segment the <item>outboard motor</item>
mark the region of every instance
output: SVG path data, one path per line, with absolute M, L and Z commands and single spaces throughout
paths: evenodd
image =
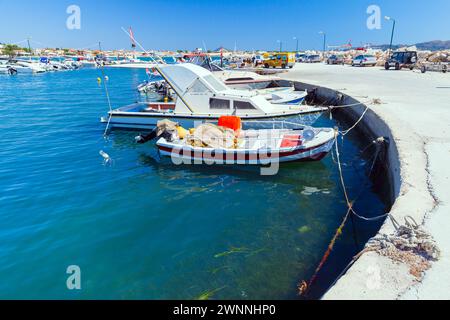
M 11 67 L 8 67 L 7 71 L 9 75 L 16 75 L 18 73 L 17 70 Z
M 173 135 L 177 133 L 177 127 L 179 126 L 178 123 L 173 122 L 169 120 L 163 120 L 158 122 L 157 126 L 150 134 L 146 135 L 140 135 L 136 137 L 135 138 L 136 143 L 140 144 L 144 144 L 157 138 L 162 137 L 166 139 L 168 142 L 173 141 Z
M 144 144 L 148 142 L 157 138 L 158 134 L 157 135 L 158 129 L 159 128 L 155 128 L 150 134 L 146 135 L 140 135 L 136 137 L 135 138 L 136 143 L 140 144 Z

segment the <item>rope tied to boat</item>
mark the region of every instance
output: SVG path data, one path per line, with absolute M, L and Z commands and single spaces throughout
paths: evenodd
M 341 132 L 342 136 L 344 136 L 351 132 L 363 119 L 370 108 L 369 105 L 378 105 L 383 103 L 380 98 L 376 98 L 362 102 L 360 102 L 344 105 L 334 105 L 326 106 L 329 112 L 331 121 L 333 118 L 332 111 L 336 109 L 349 108 L 359 106 L 364 106 L 366 107 L 364 111 L 358 120 L 353 126 L 348 129 Z M 343 95 L 342 97 L 338 100 L 343 100 Z
M 369 110 L 370 109 L 367 105 L 366 108 L 360 117 L 353 126 L 346 130 L 340 132 L 340 133 L 342 136 L 343 137 L 350 133 L 353 129 L 357 127 L 358 124 L 362 121 L 366 114 Z
M 366 110 L 357 122 L 350 129 L 346 130 L 344 135 L 341 131 L 336 130 L 335 141 L 335 151 L 341 186 L 343 191 L 346 203 L 348 209 L 341 223 L 330 242 L 327 249 L 309 282 L 304 280 L 298 285 L 299 295 L 306 297 L 310 289 L 316 280 L 319 274 L 329 257 L 339 237 L 343 234 L 343 230 L 350 216 L 353 215 L 365 221 L 375 221 L 383 219 L 390 215 L 389 213 L 374 217 L 368 218 L 358 214 L 354 209 L 355 200 L 351 201 L 347 191 L 347 189 L 343 172 L 341 158 L 337 138 L 339 134 L 344 138 L 344 136 L 354 129 L 363 118 L 368 109 L 367 107 Z M 376 155 L 370 170 L 370 176 L 375 166 L 375 163 L 379 155 L 380 150 L 379 146 L 387 141 L 387 139 L 383 137 L 379 137 L 363 150 L 367 150 L 373 144 L 377 145 Z
M 333 284 L 365 253 L 371 251 L 376 251 L 395 260 L 408 264 L 410 267 L 410 272 L 419 279 L 425 270 L 430 267 L 430 260 L 437 260 L 440 255 L 440 251 L 435 242 L 430 235 L 421 228 L 412 216 L 405 216 L 405 225 L 400 225 L 396 219 L 389 213 L 373 217 L 365 217 L 357 213 L 354 209 L 355 200 L 351 201 L 347 191 L 342 166 L 337 137 L 340 133 L 342 139 L 361 122 L 369 108 L 367 107 L 365 111 L 355 124 L 347 130 L 343 131 L 336 131 L 335 147 L 336 157 L 336 163 L 338 167 L 340 180 L 348 210 L 330 242 L 319 264 L 309 282 L 303 280 L 298 286 L 299 294 L 306 297 L 319 274 L 329 257 L 350 216 L 353 215 L 362 220 L 369 222 L 390 218 L 396 232 L 394 236 L 390 236 L 383 234 L 372 238 L 361 252 L 357 254 L 347 266 L 340 274 Z M 364 149 L 364 153 L 371 145 L 377 145 L 377 149 L 369 175 L 371 175 L 375 166 L 375 163 L 379 155 L 381 145 L 390 141 L 384 137 L 379 137 L 373 141 Z
M 105 72 L 104 68 L 104 64 L 103 61 L 100 65 L 102 76 L 105 93 L 106 95 L 109 108 L 109 115 L 107 125 L 103 135 L 104 138 L 106 138 L 108 133 L 111 120 L 112 116 L 111 114 L 112 110 L 112 107 L 109 92 L 107 83 L 109 79 L 106 75 Z M 98 43 L 98 44 L 100 52 L 102 52 L 101 42 Z

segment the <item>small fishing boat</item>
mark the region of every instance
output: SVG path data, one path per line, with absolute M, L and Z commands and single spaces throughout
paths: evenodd
M 113 128 L 146 129 L 153 129 L 160 120 L 168 118 L 178 122 L 187 127 L 193 127 L 195 122 L 216 121 L 223 115 L 236 115 L 245 120 L 255 120 L 281 118 L 287 118 L 295 116 L 307 116 L 309 124 L 317 118 L 328 109 L 321 107 L 286 103 L 282 100 L 272 97 L 275 103 L 268 100 L 266 95 L 256 92 L 230 89 L 219 80 L 209 71 L 196 65 L 185 63 L 185 64 L 161 66 L 156 69 L 175 93 L 175 102 L 147 102 L 134 104 L 110 111 L 108 117 L 102 118 L 101 122 L 108 123 Z M 304 95 L 297 98 L 304 98 Z
M 240 118 L 231 116 L 224 116 L 219 119 L 218 126 L 210 123 L 200 125 L 194 129 L 188 131 L 177 124 L 166 120 L 160 122 L 155 130 L 149 135 L 136 137 L 137 143 L 144 143 L 156 138 L 160 139 L 155 143 L 161 156 L 171 157 L 175 164 L 182 164 L 255 165 L 265 165 L 275 163 L 307 161 L 321 161 L 331 150 L 336 137 L 336 131 L 331 128 L 313 128 L 296 124 L 295 128 L 285 129 L 286 122 L 265 122 L 270 125 L 280 124 L 282 128 L 241 130 L 242 126 Z
M 219 71 L 214 71 L 213 74 L 231 88 L 241 90 L 249 90 L 264 89 L 272 87 L 278 87 L 277 81 L 282 79 L 277 77 L 272 76 L 268 76 L 260 75 L 254 72 L 234 70 L 223 70 Z
M 160 92 L 160 88 L 162 88 L 164 83 L 163 81 L 151 81 L 145 80 L 145 81 L 138 85 L 137 90 L 141 93 L 147 93 L 151 92 L 158 93 Z
M 307 92 L 296 92 L 292 91 L 292 92 L 288 91 L 286 92 L 283 91 L 279 92 L 275 92 L 271 93 L 269 97 L 266 98 L 273 104 L 288 105 L 302 105 L 308 94 Z
M 162 99 L 167 97 L 169 100 L 173 100 L 174 94 L 173 90 L 167 84 L 164 80 L 147 80 L 142 83 L 138 85 L 137 89 L 140 93 L 144 94 L 155 93 L 153 94 L 158 94 L 161 98 Z

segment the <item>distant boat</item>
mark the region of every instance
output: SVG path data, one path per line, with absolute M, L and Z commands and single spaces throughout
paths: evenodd
M 292 105 L 285 103 L 271 103 L 266 96 L 257 92 L 230 89 L 219 80 L 209 71 L 201 67 L 191 64 L 180 64 L 178 65 L 169 65 L 158 68 L 159 72 L 176 94 L 176 102 L 154 102 L 134 104 L 110 111 L 107 118 L 102 118 L 102 122 L 107 122 L 114 128 L 150 129 L 154 128 L 159 120 L 168 118 L 179 123 L 184 126 L 192 127 L 196 121 L 216 121 L 223 115 L 235 115 L 240 117 L 244 120 L 255 120 L 309 115 L 309 123 L 312 118 L 316 119 L 327 109 L 322 107 L 302 105 Z
M 4 63 L 0 62 L 0 74 L 5 74 L 12 75 L 17 74 L 17 70 L 15 69 L 7 63 Z
M 41 63 L 32 61 L 21 60 L 15 59 L 11 59 L 8 63 L 11 67 L 15 69 L 19 74 L 22 73 L 42 73 L 46 72 L 46 70 Z

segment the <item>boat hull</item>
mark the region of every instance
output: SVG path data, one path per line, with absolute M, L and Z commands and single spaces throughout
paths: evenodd
M 161 156 L 170 157 L 175 164 L 195 164 L 218 165 L 254 165 L 259 166 L 277 163 L 298 162 L 303 162 L 320 161 L 330 152 L 335 140 L 331 139 L 320 145 L 308 148 L 294 148 L 290 150 L 281 150 L 277 152 L 269 150 L 259 150 L 255 151 L 245 150 L 238 150 L 208 149 L 199 150 L 189 147 L 178 147 L 162 142 L 158 142 L 157 146 Z
M 217 123 L 220 116 L 212 117 L 185 117 L 169 116 L 167 115 L 158 117 L 156 116 L 151 117 L 147 116 L 131 115 L 112 115 L 110 120 L 108 117 L 100 119 L 104 124 L 109 122 L 109 126 L 111 129 L 138 130 L 153 130 L 157 125 L 158 121 L 168 119 L 176 122 L 186 128 L 193 128 L 205 122 Z M 299 124 L 308 125 L 312 125 L 321 115 L 323 111 L 318 111 L 302 114 L 285 115 L 262 117 L 240 117 L 245 122 L 250 124 L 252 120 L 254 121 L 293 120 Z
M 108 116 L 101 119 L 102 122 L 107 123 L 111 129 L 146 130 L 153 130 L 161 120 L 168 119 L 178 123 L 185 128 L 193 128 L 200 124 L 207 122 L 217 123 L 222 114 L 198 115 L 191 115 L 175 113 L 171 109 L 173 104 L 167 103 L 160 103 L 158 106 L 159 112 L 139 112 L 137 107 L 132 105 L 128 107 L 110 112 Z M 320 116 L 324 112 L 328 110 L 326 108 L 307 106 L 300 110 L 296 110 L 289 113 L 283 113 L 260 115 L 255 115 L 237 114 L 244 122 L 259 121 L 282 120 L 293 120 L 299 124 L 308 125 L 312 125 Z

